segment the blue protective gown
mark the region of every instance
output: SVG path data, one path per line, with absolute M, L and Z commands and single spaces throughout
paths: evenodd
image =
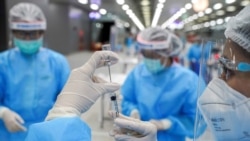
M 27 136 L 25 140 L 26 141 L 91 141 L 91 131 L 88 125 L 84 122 L 78 117 L 65 117 L 63 118 L 57 118 L 50 121 L 47 121 L 31 125 Z
M 45 118 L 50 108 L 52 107 L 57 96 L 59 94 L 68 78 L 70 71 L 69 64 L 64 56 L 49 49 L 45 48 L 40 48 L 40 51 L 38 53 L 31 56 L 24 56 L 17 48 L 13 48 L 0 54 L 0 107 L 4 106 L 16 112 L 24 119 L 25 123 L 25 127 L 28 128 L 30 124 L 43 121 Z M 27 133 L 26 132 L 9 133 L 5 127 L 3 122 L 0 118 L 0 141 L 23 141 Z
M 190 48 L 188 52 L 188 59 L 190 62 L 190 69 L 194 71 L 195 73 L 199 75 L 200 61 L 202 54 L 202 48 L 200 44 L 196 43 L 194 43 Z
M 133 109 L 138 109 L 141 117 L 141 120 L 146 121 L 153 119 L 159 120 L 164 119 L 168 119 L 172 122 L 172 126 L 167 130 L 162 131 L 158 131 L 157 135 L 158 141 L 185 141 L 185 136 L 193 137 L 196 109 L 198 80 L 198 76 L 193 72 L 191 70 L 187 69 L 176 63 L 174 63 L 167 69 L 160 73 L 156 75 L 151 74 L 146 68 L 142 62 L 132 70 L 126 79 L 121 89 L 123 97 L 122 106 L 122 113 L 129 116 Z

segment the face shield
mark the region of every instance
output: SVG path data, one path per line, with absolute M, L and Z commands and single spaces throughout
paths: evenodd
M 243 78 L 249 77 L 250 71 L 250 59 L 249 52 L 228 38 L 224 44 L 223 41 L 213 42 L 209 45 L 204 45 L 202 49 L 202 54 L 201 65 L 200 69 L 199 82 L 197 109 L 194 140 L 197 141 L 211 140 L 212 141 L 250 141 L 250 126 L 249 122 L 250 116 L 250 101 L 248 93 L 248 85 Z M 208 85 L 203 90 L 202 84 L 203 86 L 204 82 Z

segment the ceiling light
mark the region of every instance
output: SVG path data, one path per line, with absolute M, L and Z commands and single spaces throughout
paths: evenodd
M 217 19 L 216 22 L 218 25 L 223 24 L 224 20 L 223 22 L 223 19 Z
M 140 4 L 143 6 L 151 5 L 150 4 L 150 2 L 146 0 L 143 0 L 143 2 L 142 0 Z
M 125 0 L 116 0 L 117 4 L 121 5 L 125 3 Z
M 187 3 L 185 6 L 186 9 L 188 10 L 192 8 L 192 4 L 191 3 Z
M 153 27 L 157 25 L 159 19 L 162 11 L 162 9 L 158 8 L 155 10 L 154 16 L 152 21 L 151 26 L 153 26 Z
M 101 9 L 99 10 L 100 14 L 104 15 L 108 12 L 104 9 Z
M 241 2 L 241 6 L 247 6 L 250 2 L 250 1 L 246 0 L 245 0 Z
M 124 24 L 125 27 L 129 27 L 131 25 L 127 22 L 125 23 Z
M 165 3 L 167 1 L 165 0 L 159 0 L 160 3 Z
M 226 10 L 229 12 L 234 12 L 236 9 L 236 7 L 234 6 L 228 6 Z
M 130 15 L 131 14 L 134 12 L 130 9 L 128 9 L 127 11 L 126 9 L 126 14 Z
M 157 6 L 157 8 L 161 9 L 165 6 L 161 3 L 158 3 Z
M 226 22 L 228 22 L 231 17 L 227 17 L 223 20 Z
M 98 10 L 99 8 L 100 7 L 96 4 L 91 4 L 90 7 L 92 10 Z
M 222 8 L 224 6 L 220 3 L 216 3 L 215 5 L 214 3 L 213 9 L 217 10 Z
M 216 12 L 216 15 L 218 16 L 222 16 L 226 13 L 225 12 L 224 10 L 220 10 Z
M 200 17 L 204 16 L 204 13 L 203 12 L 199 12 L 198 15 Z
M 130 7 L 126 4 L 125 3 L 122 7 L 123 10 L 128 10 L 129 8 Z
M 225 3 L 228 4 L 234 3 L 236 0 L 225 0 Z
M 212 8 L 207 8 L 205 11 L 206 14 L 208 14 L 212 13 Z
M 195 3 L 199 2 L 197 1 L 199 0 L 193 0 L 190 2 Z
M 78 0 L 79 3 L 84 4 L 88 4 L 88 0 Z
M 215 26 L 216 24 L 217 23 L 213 20 L 211 21 L 210 22 L 210 26 Z

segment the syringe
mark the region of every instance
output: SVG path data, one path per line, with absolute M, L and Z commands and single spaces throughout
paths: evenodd
M 114 111 L 115 109 L 116 115 L 114 116 L 118 117 L 119 115 L 119 111 L 117 99 L 116 93 L 111 93 L 110 96 L 112 107 Z M 112 82 L 111 75 L 110 67 L 111 63 L 110 61 L 110 57 L 108 56 L 105 61 L 107 66 L 108 66 L 108 70 L 109 74 L 110 82 Z M 102 50 L 111 50 L 111 48 L 109 44 L 106 44 L 102 45 Z

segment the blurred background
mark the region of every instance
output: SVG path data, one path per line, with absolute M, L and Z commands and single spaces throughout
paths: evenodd
M 112 50 L 118 53 L 121 58 L 120 62 L 116 65 L 111 67 L 113 81 L 122 84 L 130 70 L 140 61 L 141 57 L 138 51 L 135 40 L 139 31 L 151 26 L 160 26 L 168 29 L 174 32 L 177 36 L 181 38 L 184 44 L 183 51 L 177 60 L 186 67 L 189 67 L 188 52 L 192 44 L 200 40 L 221 43 L 225 40 L 224 33 L 225 27 L 229 19 L 243 8 L 250 3 L 250 0 L 159 0 L 0 0 L 0 52 L 1 52 L 13 47 L 8 22 L 8 11 L 14 5 L 20 2 L 31 2 L 37 4 L 43 11 L 47 19 L 47 29 L 45 33 L 45 39 L 44 46 L 64 54 L 67 58 L 70 64 L 71 69 L 78 67 L 87 61 L 94 51 L 101 50 L 101 46 L 107 43 L 111 44 Z M 112 121 L 108 116 L 107 112 L 110 107 L 109 99 L 103 96 L 87 113 L 82 116 L 92 129 L 93 141 L 107 141 L 114 140 L 108 135 L 108 131 L 112 128 Z M 108 68 L 103 68 L 95 72 L 99 75 L 108 80 Z M 219 50 L 215 49 L 213 59 L 218 59 Z M 210 69 L 212 75 L 216 72 L 212 66 Z M 213 65 L 213 60 L 210 60 L 211 66 Z M 210 76 L 207 81 L 211 80 L 212 76 Z M 204 141 L 207 139 L 204 136 Z

